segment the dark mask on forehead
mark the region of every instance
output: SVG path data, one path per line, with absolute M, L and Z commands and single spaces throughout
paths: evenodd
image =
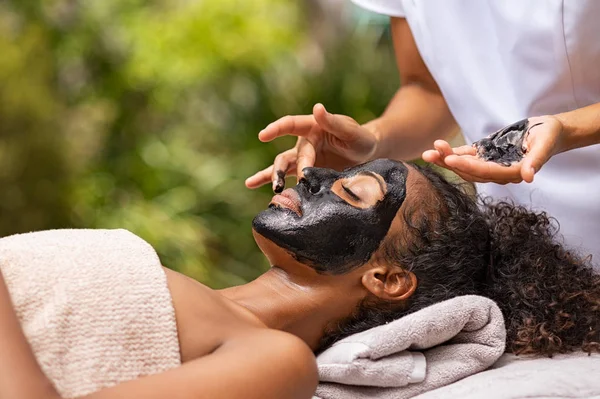
M 305 168 L 305 178 L 294 188 L 301 201 L 302 216 L 287 208 L 271 207 L 257 215 L 253 222 L 255 231 L 279 246 L 289 251 L 301 262 L 309 265 L 318 271 L 336 274 L 341 274 L 366 263 L 377 249 L 387 233 L 394 218 L 406 195 L 406 180 L 408 168 L 402 163 L 385 159 L 380 159 L 339 172 L 330 169 L 314 168 Z M 333 183 L 337 180 L 360 174 L 376 173 L 384 179 L 387 189 L 383 199 L 370 208 L 362 209 L 352 206 L 331 191 Z

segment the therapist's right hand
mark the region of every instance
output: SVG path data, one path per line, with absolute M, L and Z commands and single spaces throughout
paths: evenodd
M 285 182 L 284 177 L 294 175 L 302 178 L 302 170 L 307 167 L 315 166 L 332 168 L 338 170 L 368 161 L 373 158 L 376 151 L 378 141 L 375 134 L 348 116 L 329 113 L 322 104 L 315 104 L 312 115 L 286 116 L 268 125 L 258 136 L 261 141 L 268 142 L 282 136 L 290 135 L 299 137 L 295 147 L 279 154 L 275 159 L 272 165 L 248 178 L 245 183 L 248 188 L 257 188 L 272 181 L 273 191 L 282 192 Z

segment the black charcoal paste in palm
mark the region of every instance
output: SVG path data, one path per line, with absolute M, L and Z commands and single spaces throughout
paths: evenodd
M 509 166 L 514 162 L 518 162 L 524 157 L 525 151 L 523 146 L 524 140 L 530 128 L 528 119 L 524 119 L 501 129 L 485 138 L 473 143 L 473 147 L 477 149 L 477 155 L 485 161 L 491 161 L 505 166 Z

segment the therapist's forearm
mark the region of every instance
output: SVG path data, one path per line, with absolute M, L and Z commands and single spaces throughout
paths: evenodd
M 58 396 L 51 382 L 43 373 L 36 360 L 29 344 L 24 335 L 12 305 L 8 290 L 0 271 L 0 398 L 40 399 L 57 398 Z
M 446 102 L 440 93 L 422 86 L 416 83 L 407 83 L 400 88 L 381 117 L 366 123 L 364 126 L 373 132 L 378 138 L 378 145 L 374 158 L 389 158 L 401 160 L 410 160 L 420 158 L 423 151 L 433 147 L 433 141 L 445 138 L 458 129 L 455 121 L 447 106 Z
M 564 142 L 560 149 L 564 151 L 596 144 L 600 144 L 600 103 L 599 103 L 576 109 L 576 110 L 555 115 L 563 125 L 563 134 Z
M 378 148 L 374 158 L 389 158 L 403 160 L 410 160 L 420 158 L 423 151 L 432 148 L 434 140 L 446 138 L 457 129 L 457 125 L 441 93 L 426 88 L 416 83 L 403 85 L 396 94 L 381 117 L 363 125 L 373 131 L 378 139 Z

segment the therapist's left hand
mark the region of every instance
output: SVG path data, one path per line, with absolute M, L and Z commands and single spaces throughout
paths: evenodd
M 509 167 L 490 161 L 486 161 L 477 156 L 477 150 L 472 146 L 468 145 L 452 148 L 446 140 L 435 140 L 434 145 L 435 149 L 425 151 L 422 156 L 423 160 L 445 168 L 454 172 L 465 180 L 473 182 L 492 182 L 500 184 L 527 182 L 532 182 L 535 175 L 552 156 L 563 151 L 561 147 L 563 140 L 563 124 L 554 115 L 528 118 L 530 128 L 523 142 L 524 157 L 519 162 L 513 162 Z

